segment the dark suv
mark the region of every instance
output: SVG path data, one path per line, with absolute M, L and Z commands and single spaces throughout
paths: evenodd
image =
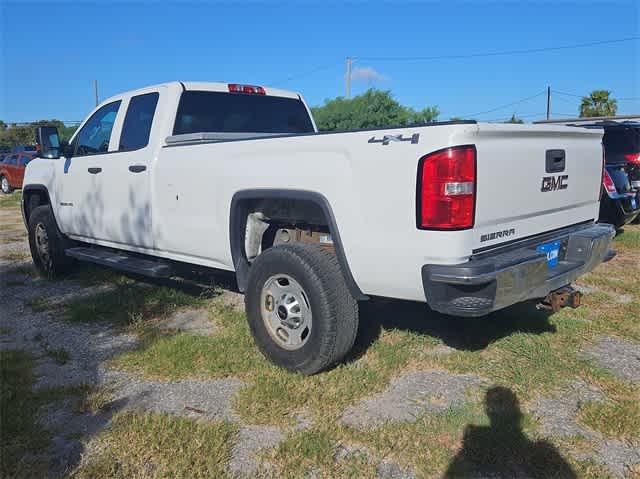
M 600 221 L 611 223 L 618 228 L 635 220 L 640 214 L 640 122 L 627 122 L 604 121 L 594 125 L 603 128 L 605 133 L 603 139 L 605 155 L 605 176 L 602 181 L 605 191 L 601 202 Z
M 570 120 L 563 123 L 569 126 L 604 129 L 603 141 L 605 161 L 602 184 L 603 191 L 600 206 L 599 222 L 610 223 L 618 229 L 640 217 L 640 122 L 603 119 L 591 121 L 580 119 L 574 123 Z

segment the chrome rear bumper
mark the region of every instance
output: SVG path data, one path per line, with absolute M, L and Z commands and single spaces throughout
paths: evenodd
M 442 313 L 459 316 L 481 316 L 525 300 L 543 298 L 549 293 L 571 283 L 581 275 L 593 270 L 597 265 L 612 258 L 616 253 L 610 249 L 616 228 L 608 224 L 592 224 L 559 233 L 551 237 L 545 237 L 544 242 L 560 241 L 561 247 L 558 264 L 553 268 L 548 268 L 546 254 L 536 251 L 536 246 L 543 242 L 536 243 L 534 238 L 529 244 L 510 251 L 493 254 L 483 254 L 479 259 L 473 258 L 465 263 L 454 265 L 423 265 L 422 278 L 426 299 L 431 308 Z

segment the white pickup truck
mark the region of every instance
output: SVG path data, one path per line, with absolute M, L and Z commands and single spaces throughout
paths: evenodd
M 265 87 L 222 83 L 173 82 L 120 94 L 102 102 L 85 120 L 67 146 L 60 146 L 55 128 L 39 128 L 40 158 L 30 162 L 25 173 L 23 208 L 34 264 L 50 277 L 65 271 L 75 261 L 84 260 L 158 278 L 174 276 L 185 266 L 235 271 L 239 290 L 245 292 L 246 316 L 258 347 L 275 364 L 310 375 L 337 363 L 352 347 L 358 326 L 358 301 L 377 296 L 425 302 L 435 311 L 458 316 L 481 316 L 524 300 L 543 299 L 555 309 L 577 299 L 567 285 L 613 255 L 610 249 L 614 228 L 597 222 L 603 170 L 601 132 L 558 126 L 488 124 L 464 121 L 358 131 L 318 133 L 308 107 L 299 94 Z

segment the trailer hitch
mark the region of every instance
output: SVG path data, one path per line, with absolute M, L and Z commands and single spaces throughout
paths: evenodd
M 553 311 L 554 313 L 560 311 L 562 308 L 567 307 L 575 308 L 579 307 L 581 303 L 582 293 L 569 286 L 564 287 L 551 292 L 540 302 L 536 305 L 536 309 Z

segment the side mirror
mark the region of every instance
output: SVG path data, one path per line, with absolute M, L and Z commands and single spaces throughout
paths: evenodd
M 36 142 L 38 150 L 38 156 L 41 158 L 55 159 L 60 158 L 60 144 L 58 132 L 56 127 L 48 126 L 41 126 L 36 129 Z

